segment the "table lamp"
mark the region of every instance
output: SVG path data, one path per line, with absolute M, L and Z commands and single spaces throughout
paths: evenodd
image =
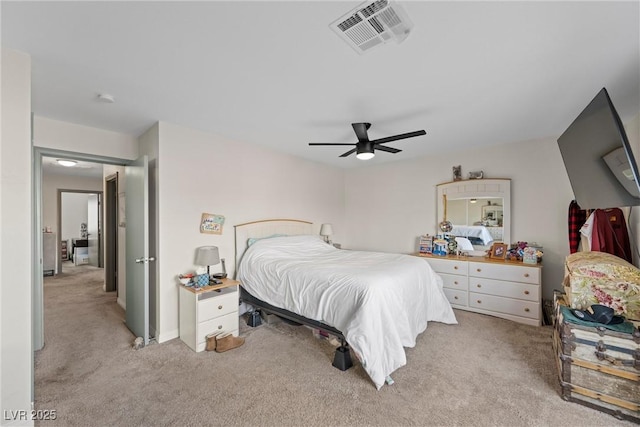
M 330 238 L 330 237 L 333 233 L 332 226 L 332 224 L 326 223 L 321 225 L 320 235 L 324 237 L 325 242 L 329 244 L 331 243 Z
M 220 262 L 218 247 L 214 246 L 205 246 L 196 248 L 196 253 L 195 264 L 201 266 L 207 266 L 207 275 L 210 275 L 210 266 L 213 265 L 219 264 Z

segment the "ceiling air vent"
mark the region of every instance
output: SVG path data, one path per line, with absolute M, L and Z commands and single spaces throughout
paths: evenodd
M 361 54 L 390 41 L 400 42 L 407 38 L 413 25 L 405 11 L 399 4 L 389 0 L 366 1 L 329 25 L 331 29 L 350 45 L 355 51 Z

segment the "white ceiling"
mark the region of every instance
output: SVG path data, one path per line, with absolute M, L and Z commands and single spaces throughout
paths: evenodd
M 449 150 L 559 136 L 602 87 L 606 87 L 624 122 L 640 112 L 640 2 L 601 2 L 462 2 L 406 1 L 402 4 L 414 23 L 413 31 L 402 44 L 391 43 L 360 56 L 331 31 L 329 24 L 362 2 L 199 1 L 195 2 L 1 2 L 2 45 L 29 53 L 32 59 L 33 108 L 35 115 L 139 136 L 158 119 L 265 146 L 312 160 L 345 168 L 405 159 Z M 337 157 L 351 147 L 308 147 L 308 142 L 356 142 L 350 123 L 371 121 L 370 139 L 423 129 L 428 135 L 388 144 L 404 150 L 398 154 L 379 152 L 370 162 Z M 107 92 L 116 98 L 115 104 L 97 102 L 97 94 Z
M 44 174 L 48 174 L 70 176 L 80 178 L 90 178 L 103 179 L 103 164 L 98 163 L 76 160 L 77 164 L 73 167 L 69 167 L 59 164 L 57 160 L 69 160 L 65 157 L 48 157 L 44 156 L 42 159 L 42 170 Z

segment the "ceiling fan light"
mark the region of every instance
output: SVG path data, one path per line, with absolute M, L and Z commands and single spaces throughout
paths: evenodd
M 57 163 L 61 165 L 62 166 L 68 167 L 72 167 L 77 165 L 77 161 L 71 160 L 61 159 L 57 159 Z
M 356 157 L 361 160 L 367 160 L 371 159 L 376 155 L 372 152 L 360 152 L 362 153 L 357 153 Z

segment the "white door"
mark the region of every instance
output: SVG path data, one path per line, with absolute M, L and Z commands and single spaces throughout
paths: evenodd
M 89 264 L 96 267 L 102 267 L 100 260 L 101 250 L 100 252 L 101 242 L 100 216 L 101 203 L 99 194 L 89 194 L 87 202 L 88 215 L 87 218 L 87 230 L 88 250 Z
M 149 342 L 149 263 L 155 260 L 149 253 L 149 189 L 148 160 L 147 156 L 143 156 L 125 168 L 125 211 L 126 243 L 126 326 L 138 337 L 142 337 L 145 345 Z

